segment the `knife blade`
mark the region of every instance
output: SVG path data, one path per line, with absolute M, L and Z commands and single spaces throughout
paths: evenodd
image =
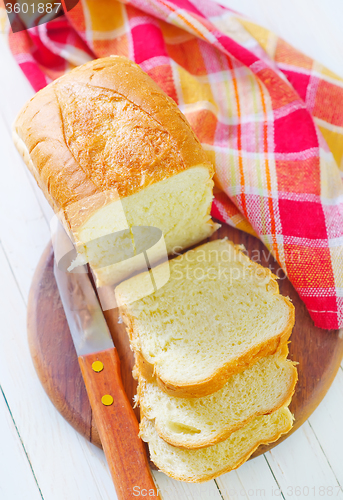
M 89 354 L 107 349 L 114 348 L 114 344 L 98 300 L 89 277 L 86 273 L 79 274 L 61 271 L 55 261 L 54 264 L 54 273 L 69 327 L 76 351 L 78 356 Z
M 143 442 L 139 437 L 139 429 L 138 422 L 125 392 L 121 379 L 119 358 L 96 295 L 88 275 L 84 273 L 76 273 L 60 270 L 55 260 L 54 267 L 54 273 L 63 306 L 74 344 L 96 424 L 115 487 L 118 499 L 125 500 L 136 498 L 139 491 L 142 495 L 157 498 L 161 498 L 155 485 L 150 469 Z

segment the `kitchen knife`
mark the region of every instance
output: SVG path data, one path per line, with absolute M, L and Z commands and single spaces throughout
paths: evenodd
M 75 347 L 94 417 L 119 500 L 127 500 L 141 496 L 161 498 L 158 494 L 150 469 L 143 442 L 138 436 L 139 428 L 137 420 L 123 387 L 120 372 L 120 362 L 118 354 L 113 342 L 99 303 L 87 273 L 81 273 L 63 272 L 54 261 L 54 273 L 67 320 Z

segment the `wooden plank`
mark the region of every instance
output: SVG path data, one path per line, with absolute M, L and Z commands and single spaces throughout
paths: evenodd
M 2 177 L 3 181 L 0 185 L 0 231 L 2 243 L 23 297 L 26 300 L 34 270 L 43 249 L 50 237 L 47 217 L 39 204 L 46 208 L 47 203 L 40 192 L 34 180 L 24 164 L 12 141 L 11 128 L 17 114 L 26 101 L 34 94 L 31 86 L 16 63 L 5 41 L 4 35 L 0 35 L 0 48 L 1 58 L 6 68 L 0 75 L 1 114 L 0 119 L 0 130 L 2 157 Z
M 275 448 L 266 454 L 269 464 L 286 500 L 290 500 L 296 497 L 314 499 L 321 497 L 327 498 L 331 496 L 339 500 L 343 500 L 343 492 L 335 474 L 330 465 L 309 423 L 307 421 L 303 426 L 279 446 Z
M 309 420 L 309 424 L 319 443 L 322 450 L 325 455 L 338 482 L 343 488 L 343 461 L 342 457 L 343 443 L 342 417 L 343 413 L 343 369 L 341 368 L 338 373 L 335 380 L 324 399 L 321 406 L 312 414 Z
M 0 469 L 1 473 L 0 488 L 0 498 L 5 499 L 19 499 L 42 500 L 42 497 L 35 479 L 27 456 L 14 424 L 3 394 L 0 388 L 0 446 L 1 450 L 0 457 Z
M 5 36 L 0 34 L 0 50 L 2 63 L 7 70 L 0 73 L 0 96 L 7 96 L 1 99 L 0 113 L 8 133 L 4 136 L 1 136 L 1 142 L 4 146 L 3 150 L 11 151 L 11 155 L 17 166 L 16 171 L 16 175 L 20 176 L 20 171 L 24 172 L 30 183 L 45 218 L 49 222 L 53 214 L 53 212 L 40 189 L 38 187 L 36 182 L 22 161 L 16 162 L 20 155 L 16 150 L 12 142 L 12 126 L 18 113 L 24 104 L 34 95 L 34 91 L 14 59 L 5 40 Z
M 0 116 L 0 135 L 6 143 L 6 147 L 2 148 L 2 181 L 0 185 L 0 231 L 2 244 L 10 261 L 23 297 L 27 298 L 33 273 L 42 252 L 50 237 L 50 232 L 46 221 L 37 201 L 27 177 L 23 173 L 21 159 L 15 150 L 3 120 Z
M 191 484 L 173 480 L 169 478 L 161 472 L 154 471 L 153 474 L 160 491 L 164 500 L 215 500 L 219 500 L 223 498 L 229 498 L 227 497 L 222 497 L 214 481 L 210 481 L 202 484 Z
M 278 489 L 278 485 L 266 461 L 265 456 L 260 456 L 247 462 L 235 471 L 232 471 L 218 478 L 216 481 L 224 498 L 232 500 L 247 500 L 259 498 L 270 499 L 272 492 Z

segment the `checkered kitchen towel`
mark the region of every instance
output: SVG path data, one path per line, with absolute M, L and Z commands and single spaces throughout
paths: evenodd
M 119 54 L 126 56 L 138 63 L 177 103 L 215 164 L 217 192 L 211 214 L 222 221 L 259 236 L 280 263 L 305 303 L 316 325 L 328 329 L 343 327 L 343 190 L 341 174 L 343 169 L 343 80 L 316 62 L 300 53 L 275 35 L 235 13 L 208 0 L 82 0 L 66 15 L 39 27 L 9 35 L 9 43 L 16 60 L 36 90 L 75 66 L 95 57 Z

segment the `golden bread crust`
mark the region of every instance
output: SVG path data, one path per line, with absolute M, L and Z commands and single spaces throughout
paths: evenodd
M 199 443 L 196 444 L 192 441 L 186 444 L 184 440 L 177 441 L 177 439 L 170 439 L 170 436 L 164 433 L 162 427 L 158 425 L 158 420 L 154 421 L 155 428 L 160 437 L 171 445 L 177 447 L 185 449 L 198 449 L 214 445 L 225 440 L 234 432 L 247 425 L 250 421 L 259 416 L 273 413 L 282 407 L 289 405 L 295 390 L 295 387 L 298 380 L 298 374 L 294 363 L 292 366 L 292 375 L 286 392 L 278 404 L 268 410 L 268 412 L 262 411 L 256 412 L 246 419 L 241 421 L 239 424 L 223 428 L 221 432 L 216 433 L 211 439 L 203 440 Z M 137 389 L 138 402 L 142 414 L 148 414 L 147 410 L 142 403 L 141 392 L 143 387 L 149 379 L 148 377 L 144 377 L 142 372 L 145 368 L 146 363 L 144 359 L 141 355 L 139 355 L 134 368 L 136 377 L 139 382 Z M 284 362 L 288 355 L 288 349 L 287 344 L 284 344 L 279 351 L 279 361 Z
M 15 141 L 27 165 L 55 211 L 62 210 L 67 219 L 66 208 L 72 204 L 93 196 L 95 201 L 85 207 L 87 214 L 105 203 L 96 196 L 116 189 L 120 197 L 129 196 L 157 182 L 200 164 L 208 167 L 210 178 L 214 173 L 213 167 L 187 121 L 175 104 L 139 66 L 124 57 L 112 56 L 90 62 L 77 68 L 53 82 L 39 92 L 24 106 L 15 123 L 14 130 Z M 84 219 L 75 220 L 77 227 Z
M 164 380 L 159 376 L 157 367 L 155 374 L 158 384 L 162 390 L 171 396 L 182 397 L 203 397 L 218 391 L 224 386 L 228 378 L 237 373 L 244 371 L 256 363 L 260 359 L 268 355 L 275 354 L 288 340 L 292 332 L 294 324 L 294 310 L 293 306 L 287 298 L 283 297 L 293 313 L 290 318 L 285 329 L 280 334 L 264 343 L 260 343 L 244 354 L 236 359 L 225 364 L 210 378 L 204 380 L 198 383 L 190 385 L 174 385 Z
M 260 445 L 272 443 L 276 441 L 284 434 L 288 433 L 292 429 L 293 425 L 291 422 L 285 428 L 277 432 L 271 437 L 267 439 L 261 439 L 255 443 L 245 455 L 232 467 L 228 466 L 215 473 L 201 476 L 191 477 L 184 475 L 178 475 L 169 470 L 164 467 L 162 461 L 160 464 L 157 459 L 154 462 L 158 469 L 158 470 L 163 472 L 168 476 L 174 479 L 187 482 L 200 483 L 204 482 L 209 481 L 218 477 L 223 474 L 239 468 L 242 464 L 246 462 L 249 458 L 256 450 Z M 141 418 L 141 429 L 144 424 L 144 419 L 149 420 L 142 413 Z

